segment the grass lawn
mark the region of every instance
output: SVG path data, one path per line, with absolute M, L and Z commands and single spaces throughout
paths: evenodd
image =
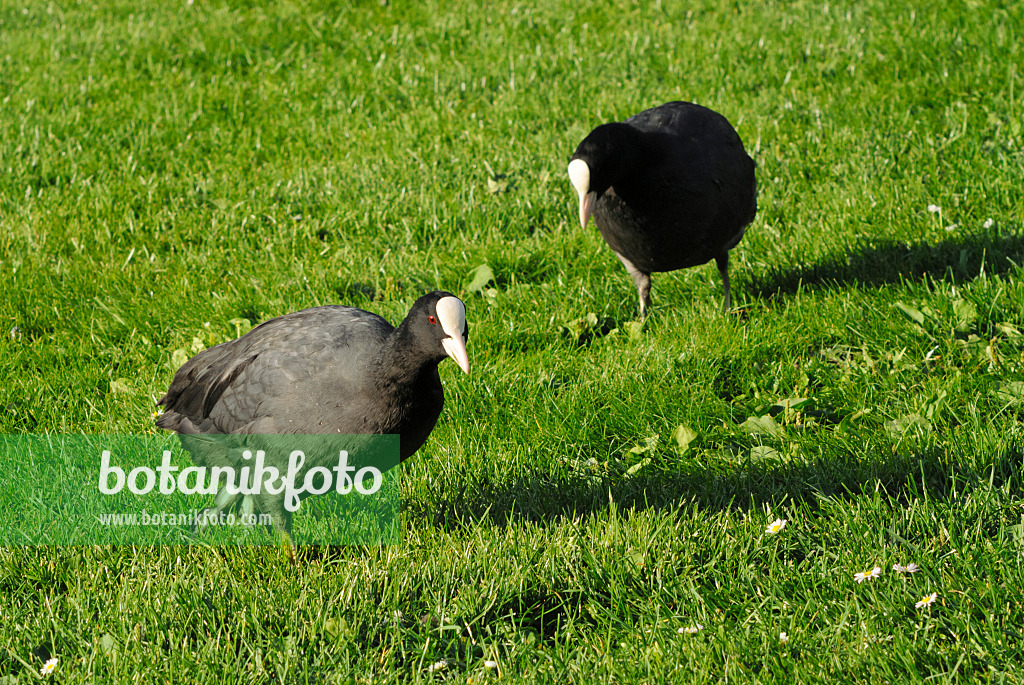
M 58 657 L 54 683 L 697 682 L 1024 682 L 1024 489 L 1021 415 L 1024 411 L 1024 6 L 990 0 L 899 2 L 447 2 L 0 2 L 0 433 L 149 433 L 154 405 L 183 359 L 273 316 L 324 303 L 352 304 L 399 322 L 417 295 L 441 287 L 464 298 L 470 322 L 471 376 L 445 362 L 446 408 L 429 441 L 402 469 L 402 542 L 397 546 L 302 549 L 296 568 L 277 547 L 15 547 L 0 550 L 0 685 L 34 682 L 45 660 Z M 654 276 L 652 316 L 640 328 L 634 285 L 592 225 L 583 231 L 564 168 L 577 143 L 595 126 L 675 98 L 710 106 L 732 121 L 758 165 L 759 214 L 731 258 L 735 314 L 722 316 L 720 280 L 713 265 Z M 858 583 L 853 575 L 878 566 L 881 576 Z

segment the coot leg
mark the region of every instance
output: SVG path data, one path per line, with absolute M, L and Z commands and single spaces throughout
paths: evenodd
M 651 281 L 650 274 L 642 271 L 626 258 L 620 254 L 615 253 L 625 267 L 632 278 L 637 289 L 639 298 L 640 316 L 641 321 L 645 320 L 646 311 L 650 304 L 650 297 Z
M 723 312 L 728 313 L 731 308 L 731 297 L 728 273 L 728 265 L 729 259 L 727 251 L 715 257 L 716 264 L 721 275 L 723 283 L 724 297 L 724 305 Z

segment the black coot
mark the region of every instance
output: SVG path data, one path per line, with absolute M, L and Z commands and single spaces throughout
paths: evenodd
M 399 434 L 401 460 L 416 453 L 434 427 L 445 402 L 437 365 L 448 355 L 467 373 L 470 368 L 466 347 L 468 332 L 464 303 L 448 292 L 436 291 L 420 297 L 397 329 L 377 314 L 346 306 L 323 306 L 295 312 L 265 322 L 238 339 L 204 350 L 184 364 L 176 373 L 167 393 L 157 402 L 166 409 L 156 422 L 157 427 L 177 431 L 198 465 L 243 467 L 238 451 L 205 452 L 197 448 L 203 441 L 186 437 L 207 434 L 237 434 L 246 436 L 266 434 Z M 292 520 L 280 494 L 230 495 L 222 488 L 209 515 L 216 516 L 226 508 L 238 507 L 246 514 L 258 510 L 273 517 L 275 528 L 289 534 Z M 284 473 L 288 465 L 267 463 Z
M 622 122 L 599 125 L 578 146 L 569 165 L 569 177 L 579 196 L 580 221 L 584 228 L 592 214 L 603 237 L 628 270 L 639 292 L 641 318 L 650 304 L 650 274 L 699 265 L 715 259 L 723 280 L 725 311 L 732 307 L 728 275 L 728 251 L 737 245 L 756 213 L 756 184 L 753 160 L 747 155 L 738 134 L 723 116 L 697 104 L 675 101 L 639 113 Z

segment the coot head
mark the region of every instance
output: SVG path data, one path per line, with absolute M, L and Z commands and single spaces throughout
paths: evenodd
M 641 156 L 640 133 L 630 125 L 616 122 L 598 126 L 579 144 L 568 166 L 568 174 L 572 184 L 579 196 L 581 224 L 584 228 L 593 212 L 596 200 L 618 181 L 634 172 Z
M 439 361 L 446 356 L 452 358 L 465 373 L 469 373 L 469 362 L 466 346 L 468 339 L 468 326 L 465 307 L 461 300 L 450 293 L 443 291 L 434 291 L 419 298 L 412 307 L 403 324 L 407 332 L 416 342 L 416 346 Z

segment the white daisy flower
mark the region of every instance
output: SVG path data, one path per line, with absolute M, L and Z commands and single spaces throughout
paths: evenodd
M 58 657 L 54 657 L 45 662 L 45 663 L 41 669 L 40 674 L 44 676 L 52 675 L 58 663 Z
M 914 573 L 920 570 L 920 567 L 915 563 L 912 562 L 906 565 L 894 564 L 892 568 L 895 572 L 903 574 L 910 573 Z
M 779 642 L 784 645 L 789 642 L 789 637 L 787 633 L 784 631 L 779 633 Z
M 878 578 L 881 574 L 881 568 L 877 566 L 868 571 L 860 572 L 854 574 L 854 580 L 859 583 L 861 583 L 867 580 Z
M 919 609 L 926 608 L 930 607 L 937 599 L 937 592 L 933 592 L 927 595 L 926 595 L 919 601 L 915 603 L 915 608 Z
M 486 660 L 483 664 L 485 668 L 490 669 L 494 669 L 498 667 L 498 663 L 496 661 L 492 660 Z
M 773 535 L 783 530 L 789 520 L 785 520 L 780 518 L 777 519 L 766 527 L 765 532 L 766 534 Z
M 937 213 L 941 212 L 941 207 L 937 205 L 933 204 L 929 204 L 927 207 L 928 212 L 933 213 Z
M 992 227 L 995 223 L 993 219 L 992 218 L 988 218 L 982 224 L 983 228 L 987 229 Z
M 447 668 L 448 664 L 446 660 L 441 659 L 428 667 L 427 671 L 432 672 L 439 671 Z
M 695 634 L 703 629 L 703 625 L 699 624 L 695 624 L 685 627 L 681 627 L 676 631 L 680 634 Z

